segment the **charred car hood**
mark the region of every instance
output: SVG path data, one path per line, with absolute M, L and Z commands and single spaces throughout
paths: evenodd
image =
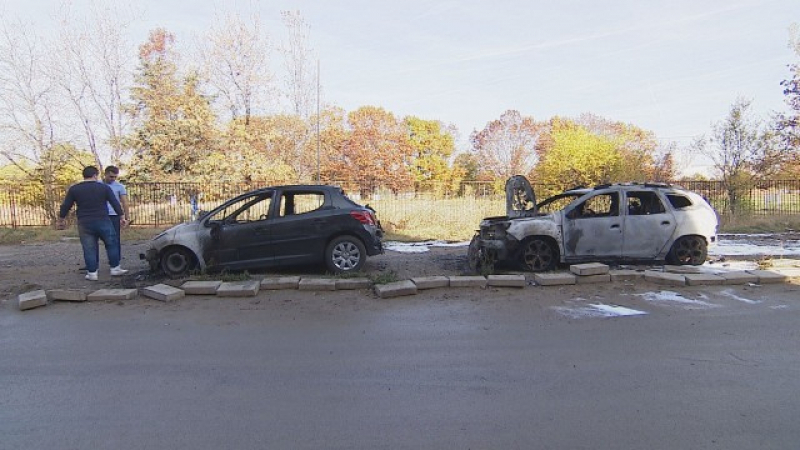
M 535 216 L 537 212 L 537 204 L 535 194 L 527 178 L 521 175 L 517 175 L 508 179 L 505 186 L 506 200 L 506 213 L 508 218 L 525 217 Z

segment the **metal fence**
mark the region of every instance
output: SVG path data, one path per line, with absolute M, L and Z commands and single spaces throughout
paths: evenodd
M 405 229 L 412 220 L 434 238 L 445 238 L 446 230 L 474 229 L 482 217 L 505 214 L 505 200 L 502 183 L 482 182 L 463 182 L 454 187 L 435 183 L 418 184 L 412 188 L 398 192 L 377 185 L 364 189 L 357 181 L 341 180 L 327 183 L 341 185 L 353 199 L 363 204 L 368 203 L 377 210 L 383 223 L 396 231 Z M 135 226 L 166 227 L 189 220 L 197 210 L 209 210 L 235 195 L 266 185 L 257 183 L 188 183 L 145 183 L 127 184 L 129 207 Z M 747 216 L 800 215 L 800 180 L 773 180 L 763 182 L 740 192 L 733 205 L 723 183 L 719 181 L 681 181 L 680 185 L 704 195 L 723 218 L 733 211 L 738 215 Z M 55 186 L 49 189 L 38 183 L 0 183 L 0 227 L 51 226 L 68 186 Z M 536 192 L 544 192 L 546 187 L 533 185 Z

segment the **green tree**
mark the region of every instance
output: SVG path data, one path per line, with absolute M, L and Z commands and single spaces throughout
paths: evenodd
M 542 152 L 541 159 L 534 172 L 537 184 L 544 184 L 546 192 L 537 195 L 541 197 L 579 185 L 590 186 L 613 181 L 621 171 L 623 164 L 623 158 L 614 139 L 598 135 L 572 121 L 555 118 L 551 122 L 547 149 Z
M 756 180 L 770 176 L 781 166 L 776 156 L 774 136 L 770 130 L 750 112 L 751 101 L 739 97 L 732 105 L 726 118 L 713 125 L 711 138 L 701 137 L 695 141 L 694 146 L 697 151 L 710 155 L 716 172 L 722 182 L 728 198 L 727 210 L 734 215 L 740 211 L 742 196 L 753 184 Z
M 131 110 L 137 125 L 127 140 L 128 145 L 134 150 L 130 168 L 130 178 L 145 181 L 154 179 L 183 180 L 197 169 L 196 164 L 211 153 L 216 144 L 217 134 L 214 125 L 215 119 L 208 100 L 198 89 L 199 84 L 197 74 L 190 74 L 182 80 L 178 74 L 173 35 L 162 28 L 152 31 L 147 42 L 140 46 L 140 68 L 135 78 L 136 84 L 132 89 L 132 97 L 135 103 Z
M 453 172 L 449 165 L 449 160 L 455 149 L 454 137 L 445 129 L 439 121 L 425 120 L 413 116 L 409 116 L 404 119 L 409 135 L 409 139 L 412 150 L 411 171 L 416 182 L 425 189 L 429 189 L 435 186 L 443 187 L 453 181 Z

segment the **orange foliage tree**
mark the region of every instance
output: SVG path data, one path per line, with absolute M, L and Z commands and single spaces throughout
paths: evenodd
M 325 173 L 328 180 L 349 180 L 356 179 L 360 181 L 361 196 L 368 196 L 382 186 L 397 192 L 413 186 L 413 179 L 409 169 L 412 152 L 412 148 L 405 125 L 396 119 L 394 115 L 380 107 L 365 106 L 347 114 L 347 134 L 342 145 L 330 154 Z

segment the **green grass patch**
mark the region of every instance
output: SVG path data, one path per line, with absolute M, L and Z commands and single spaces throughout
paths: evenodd
M 393 271 L 388 271 L 375 274 L 369 276 L 369 277 L 373 284 L 377 285 L 381 285 L 390 283 L 395 282 L 399 280 L 397 273 Z

